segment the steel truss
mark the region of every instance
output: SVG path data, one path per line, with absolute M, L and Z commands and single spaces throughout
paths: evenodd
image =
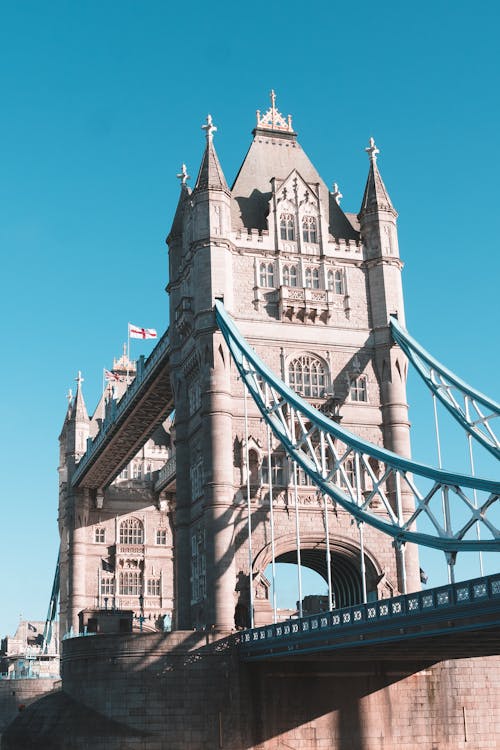
M 217 300 L 215 309 L 217 322 L 244 383 L 264 418 L 292 462 L 307 474 L 319 491 L 350 513 L 359 524 L 366 523 L 393 538 L 402 549 L 407 541 L 441 550 L 450 557 L 461 551 L 500 550 L 500 532 L 495 523 L 494 514 L 499 512 L 500 482 L 448 472 L 403 458 L 392 452 L 363 440 L 329 419 L 299 396 L 271 372 L 241 335 L 221 302 Z M 416 531 L 416 522 L 429 521 L 431 533 Z M 481 539 L 473 538 L 476 527 L 481 527 Z
M 431 391 L 466 431 L 498 459 L 500 455 L 500 443 L 493 430 L 492 423 L 495 418 L 500 417 L 500 405 L 464 382 L 427 352 L 399 323 L 395 318 L 391 317 L 390 322 L 392 334 L 395 342 L 399 345 Z

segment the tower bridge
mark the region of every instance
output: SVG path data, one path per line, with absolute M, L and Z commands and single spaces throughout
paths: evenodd
M 125 736 L 130 748 L 256 748 L 413 748 L 416 723 L 421 748 L 495 747 L 499 718 L 500 577 L 497 573 L 466 582 L 455 580 L 455 560 L 464 551 L 499 551 L 499 481 L 427 466 L 411 459 L 406 383 L 409 365 L 416 367 L 435 399 L 439 399 L 464 430 L 472 461 L 474 445 L 496 457 L 498 404 L 466 384 L 425 351 L 406 331 L 396 213 L 380 173 L 374 139 L 367 146 L 368 175 L 359 213 L 343 212 L 338 185 L 330 190 L 299 144 L 291 119 L 280 114 L 273 91 L 268 111 L 258 113 L 251 146 L 230 188 L 213 145 L 216 128 L 210 114 L 204 126 L 205 148 L 193 189 L 183 163 L 179 199 L 168 238 L 170 327 L 147 360 L 131 363 L 126 354 L 114 364 L 115 386 L 106 389 L 92 416 L 87 413 L 81 380 L 69 405 L 60 439 L 60 629 L 63 634 L 63 694 L 17 720 L 3 742 L 8 750 L 33 737 L 39 710 L 46 717 L 41 740 L 70 748 L 55 718 L 63 708 L 69 724 L 91 716 L 70 747 L 118 748 Z M 296 563 L 298 611 L 281 623 L 277 605 L 276 564 L 281 561 Z M 440 550 L 449 573 L 449 585 L 421 591 L 420 547 Z M 303 568 L 319 571 L 327 589 L 325 612 L 308 615 L 303 610 Z

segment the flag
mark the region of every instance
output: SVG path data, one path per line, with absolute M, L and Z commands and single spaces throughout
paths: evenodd
M 428 577 L 425 571 L 421 568 L 420 569 L 420 580 L 422 584 L 426 584 L 428 580 Z
M 155 329 L 147 328 L 143 328 L 133 325 L 129 323 L 128 328 L 128 334 L 130 338 L 148 339 L 152 339 L 157 338 L 157 332 Z
M 37 632 L 37 628 L 33 625 L 30 623 L 28 623 L 27 628 L 29 630 L 34 631 L 32 632 Z
M 108 382 L 121 382 L 122 378 L 117 374 L 113 372 L 106 369 L 104 369 L 104 377 L 107 383 Z

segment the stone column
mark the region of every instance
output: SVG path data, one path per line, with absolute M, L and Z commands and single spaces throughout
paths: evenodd
M 221 334 L 217 333 L 212 336 L 213 362 L 204 396 L 204 428 L 205 510 L 207 593 L 207 624 L 221 631 L 228 631 L 234 628 L 235 590 L 234 559 L 233 496 L 234 492 L 233 479 L 232 409 L 229 354 Z

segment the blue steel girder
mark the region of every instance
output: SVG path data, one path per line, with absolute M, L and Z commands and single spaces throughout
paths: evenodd
M 431 391 L 468 434 L 479 442 L 498 459 L 500 455 L 500 442 L 495 433 L 492 424 L 494 420 L 500 416 L 500 405 L 487 396 L 476 390 L 459 378 L 424 349 L 400 324 L 395 318 L 391 317 L 390 322 L 393 339 L 401 348 Z
M 500 550 L 500 533 L 493 514 L 499 512 L 500 482 L 446 471 L 410 460 L 360 438 L 329 419 L 294 392 L 268 368 L 241 335 L 221 302 L 216 301 L 216 319 L 243 381 L 263 417 L 288 455 L 308 476 L 317 488 L 350 513 L 358 523 L 366 523 L 393 538 L 398 545 L 411 542 L 453 554 L 461 551 Z M 403 510 L 403 496 L 412 495 L 414 508 L 411 512 Z M 430 527 L 431 533 L 418 532 L 415 527 L 416 522 L 425 520 Z M 472 538 L 478 527 L 481 531 L 481 538 Z

